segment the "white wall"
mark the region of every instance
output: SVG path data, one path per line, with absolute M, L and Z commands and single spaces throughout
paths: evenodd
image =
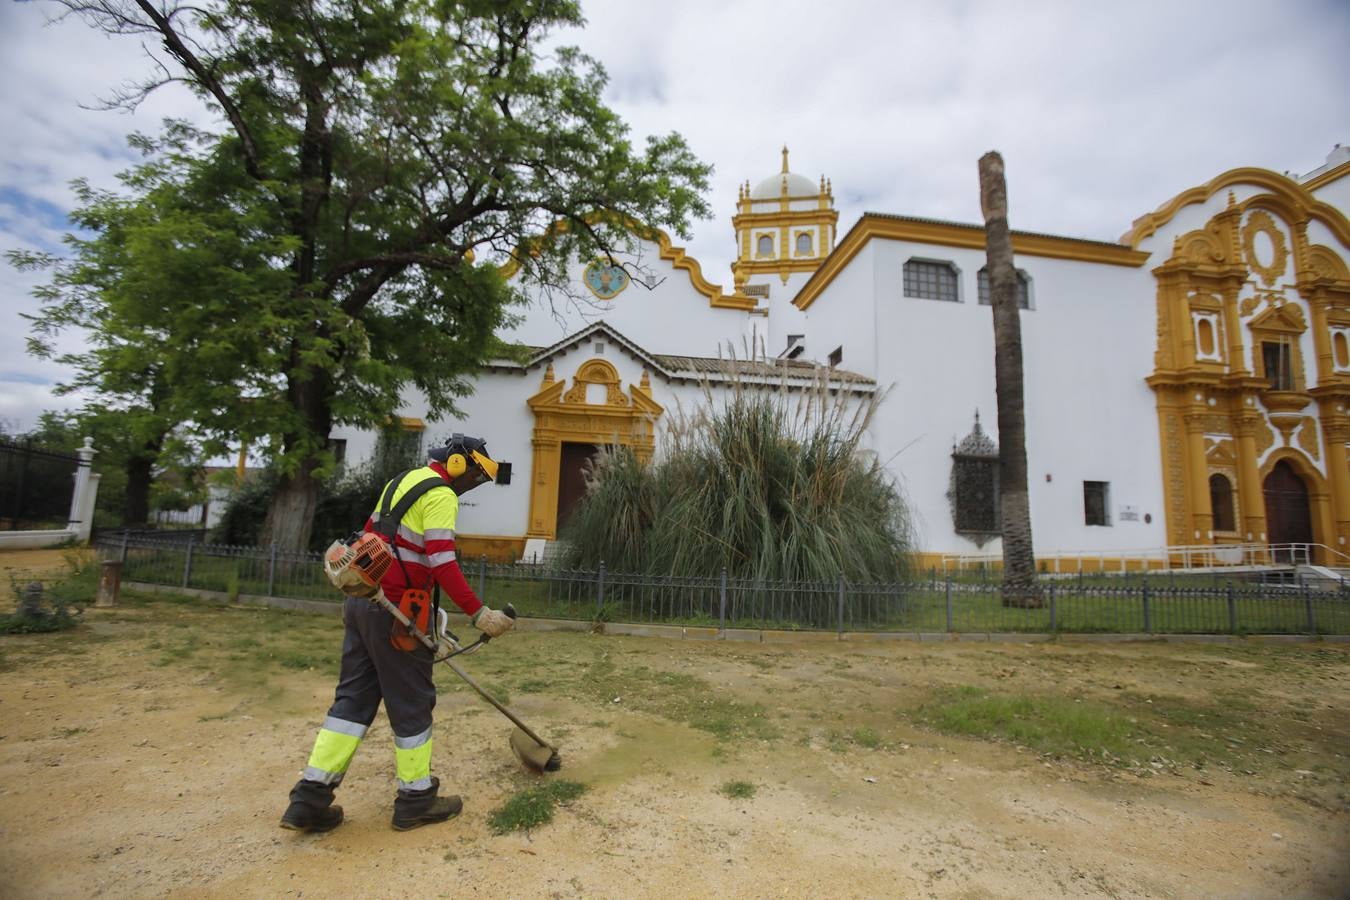
M 1165 544 L 1157 420 L 1153 393 L 1143 381 L 1152 372 L 1155 291 L 1148 270 L 1032 257 L 1018 257 L 1015 264 L 1031 277 L 1032 310 L 1022 312 L 1029 486 L 1035 544 L 1040 552 L 1147 548 Z M 846 267 L 808 310 L 812 348 L 824 354 L 838 343 L 844 346 L 843 368 L 873 376 L 889 394 L 873 426 L 878 451 L 905 489 L 916 514 L 922 549 L 932 552 L 998 552 L 997 540 L 981 549 L 955 532 L 948 499 L 952 446 L 971 431 L 977 408 L 985 431 L 998 441 L 991 307 L 977 304 L 976 272 L 986 263 L 983 251 L 874 239 Z M 959 270 L 959 303 L 903 297 L 903 265 L 911 257 L 952 261 Z M 1084 525 L 1083 481 L 1109 481 L 1113 526 Z M 1139 510 L 1139 522 L 1120 522 L 1119 511 L 1124 504 Z
M 873 240 L 863 247 L 837 275 L 806 311 L 807 350 L 803 357 L 824 363 L 835 348 L 843 347 L 842 369 L 873 378 L 877 376 L 877 342 L 874 296 L 876 291 L 875 257 L 877 242 Z
M 1340 178 L 1325 184 L 1312 192 L 1318 200 L 1329 204 L 1344 212 L 1350 211 L 1350 176 L 1341 176 Z
M 650 353 L 716 357 L 726 341 L 738 342 L 746 332 L 746 311 L 711 306 L 708 297 L 694 287 L 689 272 L 660 259 L 659 247 L 651 241 L 640 241 L 634 254 L 617 254 L 615 258 L 656 277 L 657 285 L 649 290 L 637 278 L 612 300 L 600 300 L 584 285 L 583 274 L 589 260 L 571 266 L 572 289 L 582 300 L 571 302 L 560 294 L 551 300 L 537 289 L 525 286 L 532 299 L 528 307 L 515 309 L 527 317 L 521 324 L 502 333 L 503 338 L 538 347 L 549 346 L 601 319 Z

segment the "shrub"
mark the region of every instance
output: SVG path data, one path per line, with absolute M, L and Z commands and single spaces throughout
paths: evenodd
M 23 600 L 25 588 L 35 580 L 13 570 L 9 572 L 11 592 L 21 602 L 14 613 L 0 617 L 0 634 L 42 633 L 64 630 L 75 626 L 84 608 L 93 598 L 97 590 L 99 575 L 98 561 L 92 553 L 71 550 L 65 554 L 65 571 L 54 581 L 42 583 L 41 601 L 31 605 Z
M 389 453 L 378 453 L 373 460 L 329 479 L 322 484 L 316 505 L 310 550 L 322 551 L 333 540 L 360 529 L 374 508 L 380 492 L 387 482 L 400 472 L 424 464 L 424 459 L 415 460 Z M 212 536 L 213 542 L 241 546 L 260 546 L 263 527 L 271 500 L 279 481 L 278 473 L 269 467 L 258 477 L 247 482 L 235 492 Z
M 602 560 L 614 571 L 653 572 L 683 576 L 710 576 L 724 567 L 733 578 L 826 582 L 841 576 L 856 582 L 895 581 L 905 576 L 912 543 L 909 513 L 900 492 L 879 461 L 863 449 L 864 434 L 881 397 L 860 400 L 841 393 L 832 394 L 823 374 L 814 389 L 792 394 L 782 387 L 752 388 L 733 380 L 730 397 L 719 403 L 707 389 L 704 402 L 692 415 L 672 414 L 662 455 L 646 465 L 626 446 L 603 449 L 587 470 L 587 491 L 563 534 L 574 564 L 592 568 Z

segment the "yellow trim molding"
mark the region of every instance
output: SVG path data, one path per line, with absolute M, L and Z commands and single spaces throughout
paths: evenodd
M 660 259 L 671 263 L 672 267 L 687 272 L 692 287 L 707 298 L 711 307 L 734 309 L 749 312 L 757 307 L 756 301 L 737 290 L 727 294 L 720 285 L 712 284 L 703 276 L 700 262 L 688 255 L 685 249 L 674 245 L 668 234 L 662 229 L 646 226 L 631 221 L 626 224 L 630 232 L 639 239 L 654 241 L 658 246 Z M 559 219 L 546 229 L 544 233 L 533 241 L 531 246 L 522 248 L 509 260 L 497 269 L 501 277 L 508 280 L 518 274 L 520 267 L 519 257 L 521 253 L 538 254 L 537 245 L 550 238 L 554 234 L 567 231 L 570 226 L 567 220 Z
M 640 384 L 630 385 L 625 395 L 617 370 L 606 360 L 594 357 L 580 366 L 569 390 L 565 381 L 556 380 L 552 366 L 546 368 L 540 390 L 526 401 L 535 416 L 527 537 L 556 538 L 562 443 L 630 446 L 641 461 L 650 460 L 655 450 L 655 422 L 663 413 L 664 409 L 651 398 L 649 377 L 645 369 Z M 604 388 L 604 400 L 597 403 L 588 402 L 588 388 L 593 385 Z
M 806 310 L 853 258 L 874 238 L 971 249 L 983 249 L 986 245 L 984 226 L 977 225 L 891 217 L 868 213 L 862 216 L 793 300 L 798 309 Z M 1133 267 L 1143 266 L 1150 256 L 1126 246 L 1073 238 L 1013 231 L 1012 238 L 1014 254 L 1046 257 Z
M 1302 183 L 1301 186 L 1306 190 L 1311 192 L 1350 174 L 1350 162 L 1345 162 Z
M 1121 243 L 1136 249 L 1140 242 L 1154 234 L 1184 207 L 1191 204 L 1204 202 L 1220 190 L 1239 184 L 1253 185 L 1268 190 L 1291 206 L 1303 210 L 1307 216 L 1322 221 L 1344 246 L 1350 247 L 1350 222 L 1340 210 L 1315 198 L 1308 187 L 1278 173 L 1263 168 L 1245 167 L 1230 170 L 1217 176 L 1205 184 L 1184 191 L 1160 206 L 1153 212 L 1136 219 L 1131 230 L 1121 237 Z M 1344 165 L 1324 175 L 1330 175 L 1346 166 Z
M 497 563 L 513 563 L 519 561 L 522 557 L 526 540 L 524 536 L 517 537 L 485 535 L 471 535 L 456 533 L 457 556 L 467 577 L 472 580 L 475 575 L 474 567 L 479 560 L 485 557 L 488 562 Z

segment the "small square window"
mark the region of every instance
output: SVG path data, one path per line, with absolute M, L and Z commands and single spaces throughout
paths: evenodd
M 1109 514 L 1109 482 L 1084 481 L 1084 495 L 1085 525 L 1107 526 L 1111 524 Z
M 953 302 L 958 302 L 957 279 L 956 270 L 953 264 L 946 262 L 911 259 L 905 263 L 903 271 L 904 296 Z
M 842 363 L 843 355 L 842 345 L 830 353 L 828 359 L 830 369 L 831 368 L 836 368 Z

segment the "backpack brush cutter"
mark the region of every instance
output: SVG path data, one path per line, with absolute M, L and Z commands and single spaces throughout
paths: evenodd
M 432 637 L 413 620 L 428 621 L 425 608 L 416 611 L 412 617 L 389 600 L 379 586 L 381 578 L 393 559 L 383 541 L 373 534 L 355 534 L 350 541 L 335 541 L 326 552 L 323 563 L 325 571 L 334 585 L 350 595 L 364 597 L 387 610 L 410 636 L 431 650 L 434 662 L 444 662 L 479 695 L 517 726 L 510 736 L 511 749 L 524 765 L 537 772 L 553 772 L 560 769 L 561 761 L 557 748 L 542 739 L 518 717 L 471 678 L 451 657 L 474 652 L 491 640 L 487 634 L 481 634 L 473 644 L 461 646 L 456 636 L 447 630 L 448 614 L 440 609 L 435 629 L 437 637 Z M 516 619 L 516 610 L 509 603 L 502 611 L 512 619 Z M 442 642 L 451 649 L 442 655 Z
M 395 605 L 380 590 L 371 599 L 389 612 L 418 640 L 432 650 L 435 662 L 443 662 L 485 700 L 512 722 L 516 727 L 510 735 L 510 745 L 517 758 L 527 767 L 537 772 L 555 772 L 561 768 L 561 760 L 557 748 L 543 740 L 515 714 L 490 694 L 453 661 L 452 657 L 475 652 L 491 640 L 487 634 L 480 634 L 477 640 L 466 646 L 461 646 L 456 636 L 447 630 L 448 614 L 443 610 L 439 610 L 438 635 L 450 647 L 450 651 L 439 656 L 441 645 L 439 641 L 423 632 Z M 514 607 L 508 603 L 502 611 L 513 620 L 517 617 Z

